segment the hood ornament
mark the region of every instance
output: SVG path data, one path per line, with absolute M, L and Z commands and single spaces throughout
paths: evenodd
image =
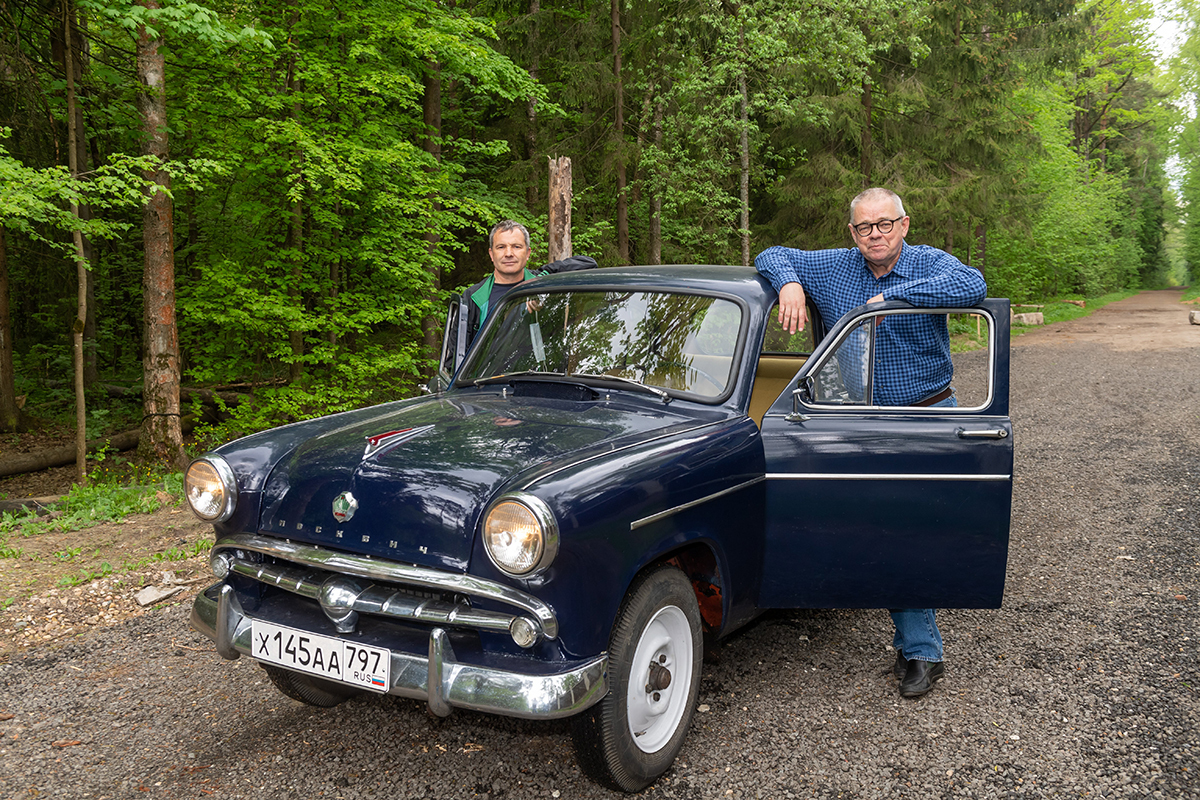
M 351 492 L 347 491 L 338 495 L 334 500 L 332 506 L 332 512 L 335 519 L 340 523 L 348 521 L 353 517 L 359 506 L 357 499 L 353 496 Z
M 417 436 L 433 428 L 433 424 L 398 430 L 377 434 L 366 437 L 367 444 L 363 454 L 362 461 L 385 449 L 393 447 Z

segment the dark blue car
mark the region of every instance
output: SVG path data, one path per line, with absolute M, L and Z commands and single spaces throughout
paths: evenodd
M 196 599 L 191 621 L 225 658 L 253 657 L 284 695 L 326 707 L 363 691 L 422 699 L 440 716 L 457 707 L 527 718 L 572 717 L 577 756 L 587 774 L 615 788 L 638 791 L 667 770 L 682 746 L 696 703 L 704 638 L 720 639 L 768 608 L 999 607 L 1003 593 L 1010 515 L 1013 454 L 1008 405 L 1008 301 L 990 300 L 970 309 L 918 309 L 894 302 L 864 306 L 816 334 L 788 335 L 774 321 L 775 291 L 750 268 L 648 267 L 578 272 L 532 280 L 512 291 L 467 352 L 448 327 L 441 375 L 433 395 L 306 421 L 234 441 L 193 462 L 187 473 L 188 498 L 195 512 L 217 528 L 211 563 L 218 580 Z M 888 407 L 874 403 L 872 345 L 877 325 L 905 324 L 905 314 L 945 315 L 953 339 L 973 346 L 954 356 L 959 407 Z

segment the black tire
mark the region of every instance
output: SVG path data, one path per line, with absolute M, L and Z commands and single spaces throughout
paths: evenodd
M 288 697 L 308 705 L 327 708 L 335 706 L 360 693 L 362 690 L 335 682 L 295 672 L 274 666 L 259 663 L 277 690 Z
M 638 577 L 620 607 L 610 638 L 608 670 L 609 692 L 599 703 L 572 719 L 572 736 L 580 768 L 593 780 L 620 791 L 635 792 L 648 786 L 669 769 L 684 743 L 696 706 L 702 662 L 701 620 L 693 588 L 684 573 L 672 567 L 661 567 Z

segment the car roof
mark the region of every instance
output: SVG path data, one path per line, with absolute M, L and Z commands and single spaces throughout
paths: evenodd
M 568 272 L 540 277 L 525 283 L 531 288 L 603 288 L 624 289 L 637 288 L 733 295 L 744 299 L 754 305 L 774 303 L 776 295 L 770 284 L 751 267 L 714 265 L 658 265 L 650 266 L 607 267 Z

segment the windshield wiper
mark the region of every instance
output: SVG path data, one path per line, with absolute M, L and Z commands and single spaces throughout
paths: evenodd
M 566 374 L 558 372 L 552 372 L 533 370 L 526 370 L 510 373 L 504 373 L 476 379 L 471 382 L 473 386 L 479 386 L 493 383 L 508 382 L 515 378 L 538 376 L 544 376 L 554 378 L 559 378 L 568 377 Z
M 566 377 L 575 378 L 581 378 L 600 381 L 621 383 L 658 396 L 666 404 L 670 404 L 671 398 L 664 390 L 654 387 L 633 379 L 621 376 L 603 374 L 581 373 L 571 373 Z
M 658 396 L 666 405 L 673 399 L 663 390 L 630 378 L 613 375 L 586 373 L 568 373 L 531 370 L 526 370 L 511 373 L 504 373 L 472 380 L 471 384 L 476 387 L 495 383 L 506 383 L 516 378 L 543 377 L 551 378 L 582 379 L 622 384 Z

